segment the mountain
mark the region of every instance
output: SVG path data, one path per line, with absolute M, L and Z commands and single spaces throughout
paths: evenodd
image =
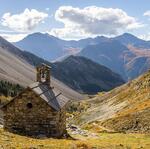
M 98 36 L 94 38 L 87 38 L 76 41 L 77 40 L 63 40 L 51 35 L 47 34 L 48 33 L 44 34 L 39 32 L 31 34 L 30 34 L 20 41 L 15 43 L 12 43 L 16 46 L 21 49 L 32 53 L 40 57 L 49 61 L 59 60 L 66 57 L 66 56 L 78 53 L 82 49 L 89 45 L 94 45 L 99 44 L 102 42 L 109 42 L 110 39 L 115 40 L 116 40 L 126 46 L 130 46 L 129 45 L 133 46 L 137 48 L 145 49 L 149 49 L 150 47 L 150 41 L 145 41 L 141 39 L 140 39 L 133 35 L 128 33 L 125 33 L 119 36 L 113 38 L 109 38 L 102 36 Z
M 29 82 L 34 80 L 34 72 L 33 67 L 30 66 L 27 62 L 23 61 L 20 60 L 21 53 L 19 49 L 18 49 L 8 42 L 2 38 L 0 36 L 0 79 L 2 79 L 7 80 L 11 82 L 18 83 L 24 86 L 25 84 L 26 86 Z
M 51 63 L 31 53 L 26 51 L 23 51 L 16 47 L 12 44 L 10 43 L 6 40 L 0 36 L 0 47 L 4 50 L 2 51 L 6 51 L 16 56 L 20 59 L 20 58 L 24 60 L 31 65 L 36 66 L 40 64 L 41 63 L 45 63 L 49 65 L 51 65 Z
M 138 48 L 145 49 L 150 49 L 150 41 L 147 41 L 140 39 L 133 35 L 128 33 L 125 33 L 121 35 L 114 38 L 111 38 L 118 41 L 127 46 L 127 45 L 131 45 Z
M 36 55 L 42 57 L 44 59 L 52 60 L 57 58 L 61 56 L 62 56 L 63 52 L 63 41 L 53 36 L 51 36 L 47 34 L 38 33 L 34 33 L 34 34 L 29 35 L 19 42 L 14 44 L 16 45 L 15 46 L 19 47 L 20 49 L 28 51 L 35 54 Z
M 77 56 L 71 56 L 60 62 L 53 63 L 54 65 L 53 69 L 52 67 L 52 72 L 53 74 L 57 79 L 61 80 L 66 84 L 72 88 L 84 93 L 90 94 L 94 94 L 100 91 L 106 91 L 111 90 L 111 89 L 124 83 L 123 79 L 117 74 L 113 72 L 109 69 L 104 66 L 98 64 L 86 58 Z
M 101 44 L 94 45 L 90 45 L 83 49 L 78 55 L 86 57 L 94 61 L 107 67 L 111 69 L 115 72 L 119 73 L 125 80 L 126 78 L 126 76 L 124 68 L 125 61 L 124 58 L 124 53 L 128 52 L 129 51 L 128 48 L 119 42 L 115 40 L 108 40 L 110 41 L 106 41 L 99 43 Z
M 147 71 L 150 67 L 149 63 L 146 63 L 149 61 L 150 53 L 150 41 L 145 41 L 141 39 L 140 39 L 133 35 L 128 33 L 125 33 L 119 36 L 113 38 L 109 38 L 102 36 L 98 36 L 94 38 L 87 38 L 76 41 L 74 40 L 66 41 L 47 34 L 38 33 L 34 33 L 34 34 L 29 35 L 24 39 L 23 40 L 16 43 L 14 44 L 19 47 L 31 52 L 41 57 L 43 57 L 42 56 L 48 60 L 57 60 L 59 61 L 64 59 L 68 56 L 74 54 L 72 55 L 77 55 L 86 57 L 96 62 L 109 68 L 113 71 L 120 74 L 126 81 L 130 80 L 135 78 L 141 74 Z M 45 52 L 45 49 L 49 49 L 47 50 Z M 58 52 L 57 54 L 54 52 Z M 140 65 L 136 65 L 139 64 L 140 62 Z
M 139 76 L 145 72 L 150 69 L 150 57 L 146 56 L 142 57 L 144 56 L 139 56 L 141 57 L 136 57 L 131 61 L 125 65 L 126 73 L 128 77 L 129 75 L 128 79 L 131 80 L 134 78 L 137 78 L 135 77 Z
M 51 35 L 47 34 L 38 33 L 34 33 L 29 35 L 22 40 L 16 43 L 14 43 L 17 47 L 23 50 L 28 51 L 44 59 L 51 61 L 55 60 L 59 58 L 64 57 L 71 54 L 75 53 L 77 53 L 75 52 L 80 50 L 75 48 L 77 47 L 72 47 L 75 41 L 71 41 L 70 43 L 64 40 L 62 40 Z
M 107 40 L 107 38 L 102 36 L 100 38 L 99 36 L 95 38 L 89 38 L 78 40 L 79 41 L 74 40 L 66 41 L 68 40 L 63 40 L 48 34 L 38 33 L 34 33 L 29 35 L 22 40 L 13 44 L 17 47 L 21 49 L 32 53 L 40 57 L 49 61 L 53 61 L 62 59 L 68 56 L 69 55 L 73 55 L 79 52 L 81 49 L 90 44 L 96 44 L 100 42 L 100 41 Z
M 86 46 L 78 55 L 86 57 L 105 66 L 109 68 L 113 71 L 118 73 L 126 80 L 130 80 L 135 78 L 141 74 L 147 71 L 150 67 L 149 63 L 150 53 L 150 42 L 142 40 L 130 34 L 126 33 L 117 37 L 108 39 L 104 41 L 101 41 L 99 44 L 91 45 Z
M 89 108 L 79 114 L 75 120 L 75 121 L 84 127 L 88 127 L 89 128 L 94 129 L 94 127 L 101 128 L 105 128 L 105 130 L 110 130 L 120 132 L 132 132 L 145 133 L 149 133 L 150 131 L 150 126 L 149 128 L 150 120 L 150 102 L 149 98 L 150 98 L 149 92 L 150 88 L 150 70 L 143 75 L 134 80 L 131 81 L 126 84 L 114 89 L 109 92 L 101 94 L 98 95 L 93 98 L 86 101 L 86 104 L 84 100 L 84 105 Z
M 105 67 L 100 65 L 85 58 L 71 56 L 61 62 L 51 63 L 28 52 L 20 50 L 5 40 L 1 38 L 0 42 L 1 44 L 1 55 L 5 61 L 3 65 L 7 62 L 6 68 L 9 68 L 7 73 L 8 74 L 10 73 L 11 77 L 10 79 L 14 79 L 14 75 L 16 77 L 15 82 L 17 83 L 21 82 L 19 83 L 22 85 L 27 85 L 30 80 L 34 80 L 33 77 L 34 70 L 30 68 L 32 64 L 32 66 L 36 66 L 42 63 L 46 63 L 52 67 L 52 75 L 58 80 L 62 82 L 73 89 L 83 93 L 92 94 L 96 93 L 101 90 L 106 91 L 124 83 L 123 79 L 117 74 L 113 72 Z M 8 61 L 8 54 L 11 60 L 13 61 Z M 22 79 L 20 78 L 24 78 L 22 82 L 19 81 Z M 5 71 L 5 68 L 0 68 L 4 71 Z M 24 63 L 22 63 L 22 60 L 24 60 Z M 21 64 L 19 66 L 17 62 Z M 13 70 L 9 72 L 10 69 L 11 70 L 12 69 Z M 7 75 L 4 77 L 8 77 L 8 75 Z M 23 67 L 22 69 L 22 65 L 24 65 Z M 25 71 L 28 70 L 27 72 Z

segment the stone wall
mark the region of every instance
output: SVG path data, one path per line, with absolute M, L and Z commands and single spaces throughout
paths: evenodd
M 26 135 L 36 135 L 43 134 L 47 136 L 51 136 L 58 137 L 62 135 L 65 132 L 66 128 L 66 124 L 65 126 L 66 120 L 65 113 L 65 109 L 64 107 L 61 111 L 57 111 L 53 109 L 49 106 L 47 102 L 46 102 L 29 89 L 28 88 L 25 92 L 20 95 L 14 100 L 8 104 L 4 111 L 4 128 L 8 130 L 13 132 L 22 133 Z

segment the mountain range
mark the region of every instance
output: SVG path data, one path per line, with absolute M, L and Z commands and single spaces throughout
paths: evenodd
M 88 38 L 79 40 L 79 41 L 74 40 L 66 41 L 68 40 L 63 40 L 51 35 L 38 32 L 39 33 L 34 33 L 29 35 L 20 41 L 12 44 L 23 50 L 31 52 L 40 57 L 49 61 L 54 61 L 65 58 L 66 57 L 70 55 L 74 55 L 80 51 L 83 48 L 89 44 L 96 44 L 100 42 L 98 41 L 105 40 L 105 37 Z
M 36 66 L 42 64 L 40 63 L 45 63 L 51 66 L 52 68 L 52 74 L 54 77 L 52 82 L 57 86 L 60 84 L 59 90 L 62 90 L 64 93 L 65 88 L 69 87 L 81 93 L 94 94 L 100 91 L 107 91 L 111 89 L 124 83 L 124 81 L 120 76 L 104 66 L 103 66 L 85 58 L 77 56 L 71 56 L 60 62 L 51 63 L 29 52 L 20 50 L 10 43 L 1 37 L 0 40 L 0 74 L 0 78 L 2 79 L 11 81 L 15 83 L 18 83 L 24 86 L 28 85 L 30 82 L 35 80 L 35 72 L 33 66 Z M 69 89 L 68 90 L 68 91 L 73 92 L 73 90 Z M 66 86 L 62 84 L 66 84 L 68 86 Z
M 150 67 L 149 63 L 150 57 L 150 42 L 142 40 L 130 34 L 126 33 L 124 34 L 114 38 L 110 38 L 107 40 L 103 41 L 98 44 L 94 45 L 89 45 L 84 48 L 83 49 L 78 55 L 87 57 L 109 68 L 118 73 L 126 80 L 130 80 L 135 78 L 141 74 L 147 71 Z
M 123 78 L 125 81 L 130 80 L 135 78 L 141 74 L 147 71 L 150 67 L 149 63 L 150 59 L 150 41 L 145 41 L 141 39 L 140 39 L 133 35 L 128 33 L 125 33 L 116 37 L 112 38 L 110 38 L 102 36 L 98 36 L 94 38 L 89 38 L 78 40 L 79 41 L 74 40 L 66 41 L 68 40 L 63 40 L 48 34 L 36 33 L 32 33 L 34 34 L 29 35 L 22 40 L 13 44 L 21 49 L 32 53 L 47 60 L 48 61 L 58 61 L 62 60 L 68 56 L 70 55 L 74 55 L 83 56 L 88 58 L 98 63 L 107 67 L 113 71 L 120 74 Z

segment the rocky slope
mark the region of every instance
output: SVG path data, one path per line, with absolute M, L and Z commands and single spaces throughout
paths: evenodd
M 96 96 L 92 99 L 88 100 L 86 104 L 90 107 L 89 108 L 77 116 L 76 123 L 78 123 L 81 125 L 89 125 L 89 124 L 94 126 L 95 124 L 99 126 L 102 126 L 108 129 L 121 132 L 136 132 L 149 133 L 150 131 L 150 96 L 149 92 L 150 88 L 150 71 L 148 71 L 148 72 L 136 79 L 120 87 L 116 88 L 109 92 L 108 93 L 100 94 Z

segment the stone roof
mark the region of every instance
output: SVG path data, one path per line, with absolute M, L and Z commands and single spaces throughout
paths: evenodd
M 40 98 L 44 100 L 53 108 L 58 111 L 66 105 L 66 103 L 70 100 L 64 96 L 64 95 L 59 92 L 54 88 L 47 85 L 43 83 L 36 82 L 34 83 L 30 85 L 29 84 L 29 88 L 33 91 L 39 96 L 40 96 Z

